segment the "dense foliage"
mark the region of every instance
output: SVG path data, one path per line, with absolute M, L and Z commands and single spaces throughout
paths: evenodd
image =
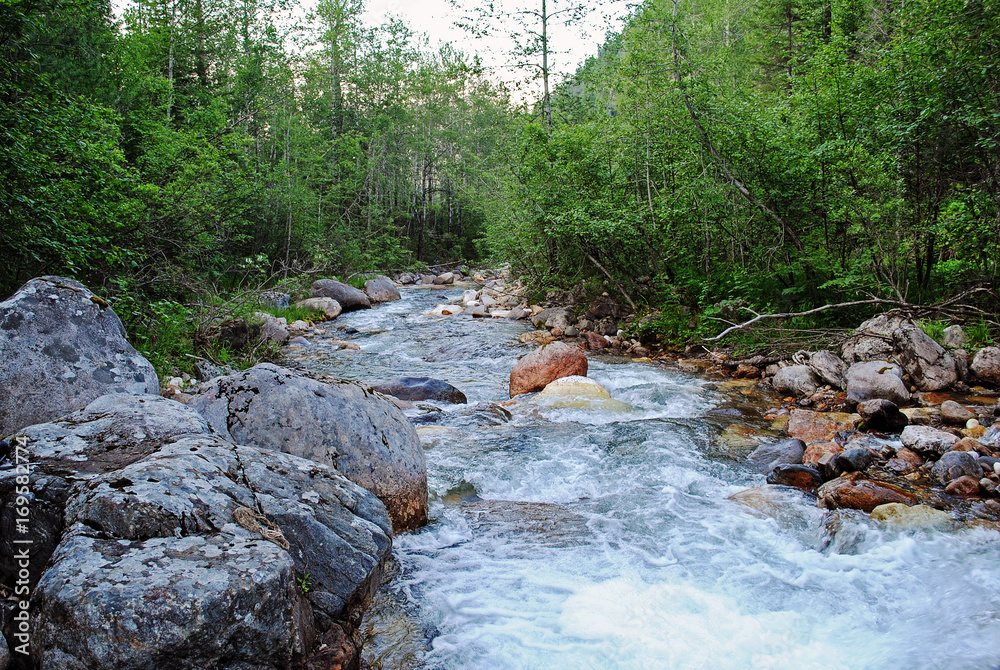
M 363 0 L 320 0 L 299 26 L 288 17 L 303 15 L 285 0 L 137 0 L 116 20 L 106 0 L 4 0 L 0 2 L 0 188 L 2 287 L 6 295 L 31 275 L 70 274 L 106 290 L 127 318 L 192 319 L 192 297 L 310 271 L 345 274 L 488 255 L 514 264 L 538 290 L 580 283 L 662 311 L 647 329 L 677 338 L 718 329 L 690 317 L 738 300 L 757 309 L 789 311 L 870 295 L 911 302 L 932 301 L 977 284 L 994 285 L 1000 268 L 1000 12 L 995 0 L 737 0 L 647 0 L 590 60 L 533 111 L 516 109 L 500 84 L 489 82 L 478 61 L 449 46 L 434 50 L 397 20 L 373 29 L 362 22 Z M 548 41 L 539 49 L 516 52 L 514 59 L 533 58 L 548 82 Z
M 404 25 L 394 21 L 372 30 L 361 23 L 362 4 L 354 0 L 321 0 L 303 26 L 286 26 L 294 8 L 278 0 L 144 0 L 128 5 L 122 21 L 116 21 L 106 0 L 18 0 L 0 3 L 0 127 L 5 139 L 0 162 L 2 229 L 3 290 L 8 293 L 28 277 L 44 273 L 70 273 L 97 285 L 126 285 L 146 293 L 187 294 L 207 284 L 230 288 L 252 276 L 306 269 L 345 273 L 405 266 L 417 262 L 475 257 L 483 217 L 468 185 L 478 166 L 495 152 L 507 104 L 502 94 L 483 79 L 475 63 L 449 47 L 433 52 Z
M 679 313 L 737 299 L 763 310 L 792 311 L 869 295 L 910 302 L 932 301 L 977 284 L 995 284 L 1000 268 L 1000 61 L 1000 7 L 990 0 L 916 0 L 904 3 L 857 0 L 776 0 L 772 1 L 648 0 L 618 34 L 556 92 L 554 129 L 547 133 L 540 124 L 526 126 L 512 152 L 514 177 L 505 181 L 503 214 L 491 219 L 491 240 L 545 284 L 558 284 L 558 278 L 614 275 L 625 291 Z

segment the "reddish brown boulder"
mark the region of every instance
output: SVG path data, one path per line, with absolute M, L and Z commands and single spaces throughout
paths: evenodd
M 967 497 L 979 496 L 980 486 L 979 481 L 972 477 L 966 475 L 958 478 L 950 482 L 945 489 L 947 493 Z
M 910 505 L 916 504 L 916 497 L 902 488 L 885 482 L 866 478 L 859 472 L 854 472 L 830 481 L 820 487 L 817 494 L 819 504 L 830 509 L 846 508 L 857 509 L 870 512 L 879 505 L 895 502 Z
M 860 415 L 837 412 L 831 412 L 825 413 L 799 409 L 793 409 L 790 414 L 788 430 L 789 437 L 800 439 L 807 443 L 819 441 L 831 441 L 839 432 L 853 431 L 861 420 Z
M 554 342 L 538 349 L 521 358 L 514 367 L 510 375 L 510 397 L 525 393 L 540 391 L 549 383 L 559 378 L 576 375 L 587 376 L 588 362 L 585 354 L 577 347 L 559 342 Z
M 594 332 L 591 331 L 586 333 L 588 347 L 592 350 L 599 350 L 609 347 L 609 342 L 604 337 Z
M 826 456 L 831 456 L 835 459 L 837 455 L 841 454 L 844 450 L 842 446 L 833 441 L 822 441 L 809 444 L 803 456 L 802 463 L 808 467 L 818 468 L 821 461 Z

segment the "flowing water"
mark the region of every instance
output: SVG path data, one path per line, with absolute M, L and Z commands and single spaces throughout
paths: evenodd
M 1000 533 L 979 527 L 947 532 L 887 530 L 860 513 L 820 511 L 805 495 L 785 494 L 765 516 L 727 498 L 765 481 L 717 446 L 728 399 L 705 380 L 648 364 L 592 357 L 589 375 L 635 410 L 620 412 L 514 407 L 509 415 L 490 403 L 505 400 L 510 369 L 528 349 L 515 339 L 527 326 L 504 321 L 424 316 L 436 304 L 460 297 L 460 287 L 443 291 L 411 289 L 397 302 L 341 316 L 336 323 L 363 351 L 340 351 L 322 341 L 289 355 L 316 370 L 373 383 L 396 376 L 430 376 L 450 382 L 468 395 L 469 405 L 422 403 L 407 411 L 417 424 L 427 461 L 432 521 L 423 530 L 395 538 L 395 572 L 381 591 L 366 624 L 366 658 L 374 667 L 454 669 L 864 668 L 993 669 L 1000 667 Z

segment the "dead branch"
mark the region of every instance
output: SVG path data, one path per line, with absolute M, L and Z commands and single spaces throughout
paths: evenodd
M 832 309 L 841 309 L 864 305 L 885 305 L 890 306 L 914 313 L 931 313 L 948 314 L 967 306 L 959 302 L 976 293 L 989 293 L 995 296 L 997 291 L 990 287 L 976 287 L 939 303 L 932 305 L 919 305 L 900 301 L 875 298 L 826 305 L 801 312 L 794 313 L 760 314 L 749 308 L 743 306 L 742 309 L 754 314 L 754 318 L 742 323 L 731 326 L 722 331 L 719 335 L 709 338 L 703 338 L 703 341 L 717 341 L 734 331 L 743 329 L 763 320 L 768 319 L 785 319 L 812 315 Z

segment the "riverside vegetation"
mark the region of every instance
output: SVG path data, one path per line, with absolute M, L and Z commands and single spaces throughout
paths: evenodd
M 225 0 L 145 0 L 127 5 L 120 19 L 100 0 L 9 2 L 0 9 L 0 124 L 4 133 L 0 178 L 2 293 L 8 295 L 29 278 L 49 273 L 77 277 L 110 301 L 160 372 L 191 372 L 191 353 L 225 362 L 231 355 L 202 336 L 213 318 L 242 305 L 245 290 L 310 273 L 311 279 L 489 257 L 530 280 L 534 302 L 559 289 L 611 294 L 636 314 L 649 313 L 640 334 L 672 344 L 712 335 L 754 313 L 798 313 L 824 305 L 872 298 L 929 306 L 978 287 L 988 289 L 923 319 L 975 327 L 985 340 L 995 335 L 1000 137 L 997 53 L 1000 31 L 992 2 L 909 2 L 899 7 L 867 1 L 647 2 L 638 6 L 590 59 L 564 80 L 551 76 L 552 94 L 538 106 L 515 104 L 504 85 L 492 81 L 467 44 L 434 49 L 398 20 L 368 28 L 360 0 L 322 0 L 298 23 L 280 20 L 292 6 L 267 0 L 233 4 Z M 859 323 L 876 309 L 871 303 L 791 319 L 778 332 L 730 335 L 750 350 L 764 340 L 814 345 L 826 330 Z M 547 43 L 524 56 L 546 63 L 562 47 Z

